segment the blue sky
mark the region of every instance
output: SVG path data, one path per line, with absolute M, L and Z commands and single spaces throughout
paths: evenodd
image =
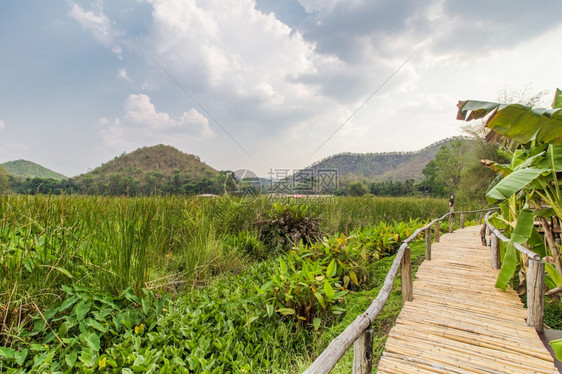
M 562 56 L 562 2 L 555 0 L 536 2 L 505 0 L 490 1 L 432 0 L 425 1 L 339 0 L 162 0 L 78 1 L 2 0 L 0 10 L 0 162 L 22 158 L 33 161 L 69 176 L 82 174 L 119 155 L 143 146 L 167 143 L 185 152 L 199 155 L 203 161 L 220 170 L 248 168 L 263 176 L 271 169 L 299 169 L 332 154 L 342 152 L 414 151 L 448 136 L 461 134 L 461 123 L 455 120 L 458 99 L 497 100 L 501 91 L 534 93 L 548 89 L 544 102 L 548 106 L 556 87 L 561 87 L 559 67 Z M 394 73 L 391 79 L 363 106 L 364 102 Z

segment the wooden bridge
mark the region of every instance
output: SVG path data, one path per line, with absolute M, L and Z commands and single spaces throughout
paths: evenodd
M 378 366 L 378 373 L 558 373 L 553 364 L 553 359 L 542 343 L 535 329 L 526 324 L 527 311 L 514 290 L 503 291 L 494 287 L 499 270 L 491 269 L 490 249 L 481 245 L 479 235 L 480 227 L 470 227 L 443 236 L 440 242 L 433 245 L 431 261 L 424 261 L 416 274 L 413 291 L 413 301 L 406 302 L 388 338 L 383 356 Z
M 367 310 L 352 323 L 326 349 L 304 373 L 328 373 L 352 344 L 354 344 L 354 373 L 371 373 L 372 332 L 370 326 L 386 302 L 399 267 L 401 267 L 404 307 L 389 335 L 383 356 L 378 365 L 378 373 L 558 373 L 552 357 L 541 341 L 537 331 L 542 331 L 542 316 L 544 263 L 541 268 L 540 257 L 524 248 L 516 248 L 529 256 L 529 266 L 527 282 L 529 310 L 525 309 L 515 291 L 511 290 L 503 291 L 495 288 L 499 265 L 498 237 L 504 236 L 496 230 L 492 234 L 492 251 L 481 243 L 481 226 L 469 227 L 439 237 L 439 222 L 449 216 L 451 232 L 454 212 L 451 212 L 420 229 L 404 242 L 398 252 L 379 295 Z M 422 232 L 426 234 L 426 260 L 419 268 L 412 288 L 409 243 Z M 435 225 L 435 243 L 431 244 L 431 227 Z M 536 313 L 535 305 L 540 309 Z

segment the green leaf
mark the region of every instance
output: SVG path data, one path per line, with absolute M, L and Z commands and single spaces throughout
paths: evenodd
M 318 330 L 320 326 L 321 322 L 321 319 L 316 317 L 313 320 L 313 324 L 314 330 Z
M 32 272 L 34 267 L 35 267 L 35 263 L 33 259 L 29 257 L 25 257 L 23 261 L 25 267 L 30 273 Z
M 354 271 L 350 271 L 349 274 L 349 276 L 354 284 L 358 286 L 359 284 L 359 283 L 356 273 Z
M 78 353 L 77 351 L 74 351 L 70 353 L 65 355 L 65 361 L 67 365 L 71 368 L 73 368 L 75 364 L 77 359 Z
M 76 305 L 74 309 L 75 309 L 77 320 L 79 321 L 83 320 L 86 315 L 89 311 L 91 307 L 92 303 L 90 302 L 86 302 L 82 301 Z
M 562 361 L 562 339 L 556 339 L 558 340 L 553 340 L 549 342 L 555 353 L 558 360 Z
M 84 339 L 88 346 L 96 352 L 98 352 L 100 348 L 100 337 L 95 332 L 91 332 L 89 333 L 83 334 Z
M 28 353 L 28 350 L 26 349 L 21 350 L 23 351 L 17 351 L 14 353 L 14 357 L 18 365 L 23 365 L 23 363 L 24 363 Z
M 333 288 L 330 284 L 328 280 L 326 280 L 325 279 L 323 288 L 326 296 L 330 299 L 333 299 L 335 295 L 335 292 Z
M 314 295 L 318 301 L 324 309 L 326 308 L 326 304 L 323 295 L 318 292 L 315 292 Z
M 517 258 L 517 251 L 514 246 L 513 242 L 510 241 L 507 245 L 506 253 L 505 253 L 499 275 L 495 285 L 496 287 L 504 290 L 507 289 L 508 282 L 513 276 L 515 272 L 518 263 Z
M 280 268 L 282 273 L 286 274 L 288 269 L 286 264 L 281 257 L 280 262 Z
M 269 304 L 267 304 L 266 307 L 267 314 L 270 318 L 273 315 L 274 309 L 273 305 Z
M 3 357 L 7 359 L 14 359 L 16 351 L 14 349 L 5 347 L 0 347 L 0 357 Z
M 276 311 L 283 315 L 292 315 L 296 313 L 294 309 L 292 308 L 281 308 Z
M 487 192 L 486 196 L 488 199 L 493 201 L 498 200 L 504 200 L 523 188 L 536 178 L 542 173 L 548 171 L 547 169 L 541 169 L 527 168 L 525 169 L 517 170 L 501 180 L 498 184 L 494 186 L 491 190 Z
M 59 311 L 63 311 L 65 310 L 74 304 L 78 299 L 74 296 L 63 301 L 59 308 Z
M 548 263 L 545 263 L 545 269 L 548 274 L 554 283 L 556 287 L 562 286 L 562 275 L 558 272 L 554 266 Z
M 511 236 L 511 240 L 515 243 L 520 244 L 524 243 L 530 238 L 532 231 L 534 227 L 534 216 L 532 211 L 528 209 L 522 209 L 519 213 L 516 226 Z
M 337 271 L 337 264 L 335 260 L 333 258 L 332 260 L 328 266 L 326 272 L 327 277 L 329 277 L 330 278 L 335 276 Z

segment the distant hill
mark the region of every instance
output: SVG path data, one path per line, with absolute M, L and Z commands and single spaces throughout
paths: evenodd
M 33 162 L 24 160 L 17 160 L 15 161 L 9 161 L 1 164 L 8 173 L 14 176 L 24 178 L 44 178 L 48 179 L 61 180 L 67 179 L 69 178 L 59 173 L 53 171 Z
M 456 139 L 464 139 L 461 137 L 455 137 L 442 140 L 420 150 L 415 152 L 366 153 L 342 153 L 331 156 L 312 165 L 307 169 L 312 169 L 333 168 L 338 169 L 339 177 L 345 179 L 358 179 L 376 181 L 383 181 L 387 180 L 400 181 L 404 181 L 410 179 L 421 180 L 423 177 L 422 170 L 430 161 L 434 159 L 437 152 L 443 145 L 447 144 Z
M 198 156 L 184 153 L 170 146 L 164 145 L 157 145 L 149 147 L 140 148 L 130 153 L 125 153 L 104 164 L 90 172 L 73 178 L 81 193 L 94 193 L 115 195 L 126 194 L 126 195 L 176 193 L 194 194 L 201 193 L 218 193 L 222 187 L 222 174 L 200 160 Z

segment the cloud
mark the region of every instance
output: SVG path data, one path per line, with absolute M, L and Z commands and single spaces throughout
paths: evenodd
M 99 122 L 102 127 L 101 132 L 104 143 L 117 151 L 139 147 L 148 144 L 162 143 L 179 146 L 184 145 L 198 141 L 211 139 L 215 136 L 206 118 L 194 109 L 184 112 L 177 118 L 173 118 L 170 114 L 163 112 L 158 112 L 150 97 L 144 94 L 130 94 L 123 104 L 125 114 L 120 118 L 109 120 L 103 117 Z
M 4 121 L 0 119 L 0 130 L 4 129 L 6 126 Z
M 508 0 L 467 2 L 459 0 L 433 0 L 422 2 L 413 0 L 391 1 L 355 0 L 351 1 L 333 0 L 329 1 L 309 0 L 298 0 L 309 13 L 308 21 L 300 27 L 305 39 L 317 45 L 317 52 L 331 54 L 348 63 L 366 62 L 374 55 L 385 57 L 396 56 L 396 52 L 405 48 L 411 50 L 421 46 L 427 51 L 436 55 L 446 55 L 456 58 L 493 53 L 498 51 L 511 49 L 548 31 L 558 27 L 562 3 L 557 0 L 548 0 L 539 7 L 529 2 L 515 2 Z
M 126 81 L 130 83 L 134 81 L 132 79 L 128 77 L 127 70 L 124 68 L 118 70 L 118 77 L 125 80 Z
M 112 51 L 121 58 L 122 56 L 122 48 L 115 43 L 115 40 L 118 34 L 113 28 L 111 21 L 103 11 L 102 1 L 98 2 L 94 5 L 95 10 L 91 11 L 86 11 L 77 4 L 71 1 L 70 3 L 71 7 L 70 11 L 68 13 L 69 16 L 79 22 L 83 29 L 91 33 L 95 40 L 101 44 L 110 47 Z

